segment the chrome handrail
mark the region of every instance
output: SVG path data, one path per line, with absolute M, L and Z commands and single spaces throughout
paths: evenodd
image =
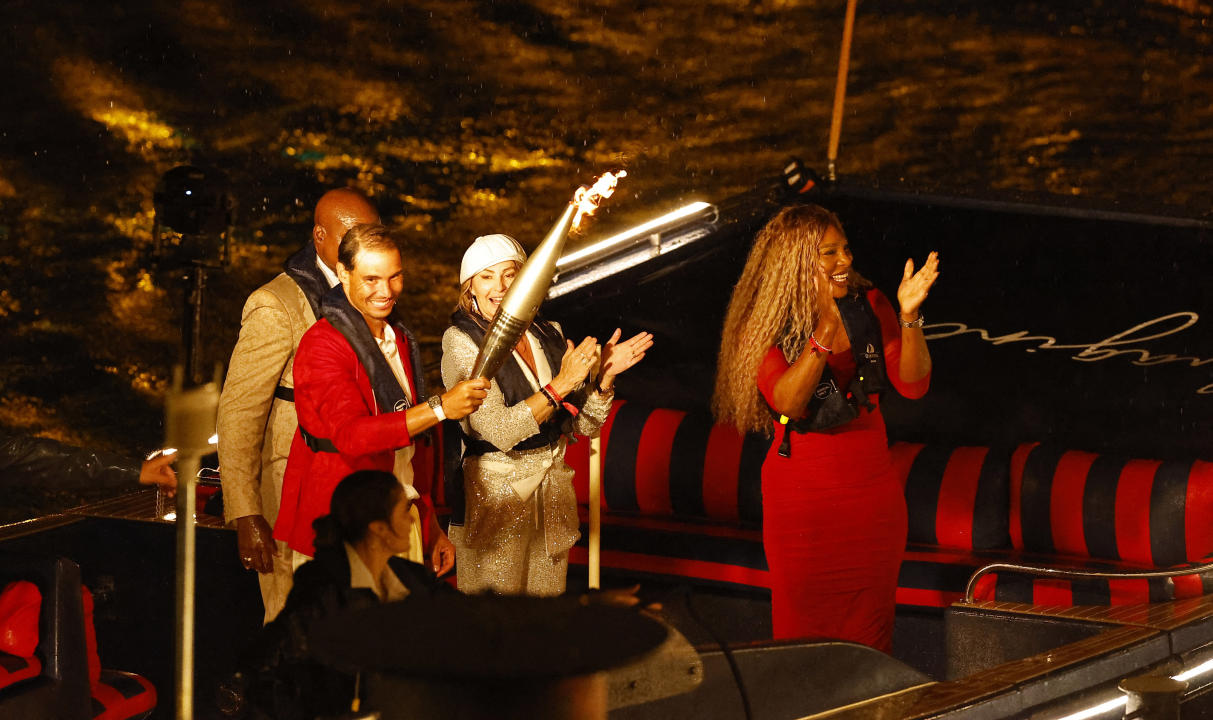
M 973 602 L 977 581 L 985 575 L 995 571 L 1009 571 L 1025 574 L 1066 579 L 1142 579 L 1172 577 L 1202 573 L 1213 570 L 1213 562 L 1177 569 L 1149 571 L 1098 571 L 1076 570 L 1045 566 L 1009 563 L 991 563 L 980 568 L 969 578 L 964 595 L 964 602 L 969 603 Z

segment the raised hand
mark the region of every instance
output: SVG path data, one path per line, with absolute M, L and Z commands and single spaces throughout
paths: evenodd
M 841 315 L 833 294 L 833 284 L 822 269 L 818 266 L 813 273 L 813 280 L 816 297 L 817 313 L 816 323 L 812 331 L 813 336 L 819 344 L 829 348 L 833 346 L 838 330 L 842 325 Z
M 897 292 L 897 296 L 901 315 L 904 321 L 910 322 L 918 318 L 921 306 L 939 275 L 938 268 L 938 252 L 932 251 L 921 268 L 915 272 L 913 259 L 907 259 L 904 269 L 902 279 Z
M 587 337 L 575 348 L 571 340 L 566 340 L 567 349 L 562 359 L 560 371 L 553 381 L 554 388 L 563 396 L 572 392 L 583 382 L 598 359 L 601 350 L 597 343 L 596 338 Z
M 653 344 L 653 334 L 646 332 L 641 332 L 625 341 L 620 343 L 621 329 L 617 328 L 603 347 L 602 356 L 602 363 L 598 387 L 604 391 L 609 390 L 613 382 L 613 378 L 638 363 Z

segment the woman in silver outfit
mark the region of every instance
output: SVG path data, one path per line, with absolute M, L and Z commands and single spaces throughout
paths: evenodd
M 611 409 L 615 376 L 641 360 L 652 343 L 652 334 L 641 333 L 621 343 L 619 329 L 603 347 L 590 336 L 577 345 L 565 340 L 559 326 L 538 316 L 495 378 L 481 409 L 461 421 L 465 447 L 463 462 L 464 513 L 455 512 L 449 535 L 456 548 L 459 589 L 465 592 L 492 591 L 504 594 L 557 595 L 565 590 L 569 551 L 580 535 L 572 470 L 563 460 L 571 434 L 596 436 Z M 469 377 L 482 342 L 503 297 L 526 257 L 516 240 L 499 233 L 478 238 L 464 254 L 460 273 L 461 293 L 451 324 L 443 336 L 442 377 L 448 388 Z

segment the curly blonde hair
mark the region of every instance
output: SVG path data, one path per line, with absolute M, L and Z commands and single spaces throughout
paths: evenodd
M 742 433 L 756 431 L 771 434 L 771 418 L 757 387 L 758 369 L 770 346 L 779 346 L 789 363 L 795 361 L 807 343 L 818 318 L 813 276 L 818 266 L 820 245 L 830 227 L 843 234 L 841 223 L 833 213 L 817 205 L 797 205 L 783 208 L 758 233 L 728 307 L 722 335 L 712 407 L 718 422 L 734 426 Z M 852 269 L 847 284 L 852 292 L 871 286 L 869 282 Z

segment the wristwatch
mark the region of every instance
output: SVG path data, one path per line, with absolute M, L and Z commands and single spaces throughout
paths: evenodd
M 442 407 L 442 399 L 440 395 L 433 395 L 428 398 L 426 402 L 432 410 L 440 422 L 444 421 L 446 417 Z

